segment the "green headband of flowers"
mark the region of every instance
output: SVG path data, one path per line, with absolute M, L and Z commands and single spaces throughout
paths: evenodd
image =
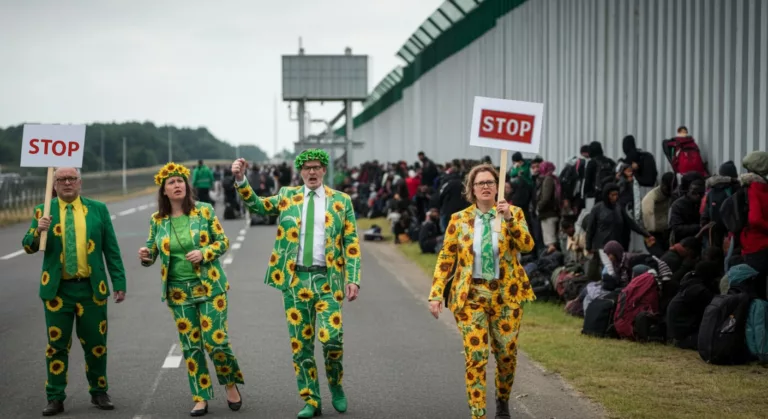
M 321 166 L 327 167 L 329 162 L 329 156 L 327 152 L 323 150 L 319 149 L 309 149 L 304 151 L 297 156 L 295 160 L 295 166 L 296 170 L 300 170 L 306 162 L 311 161 L 318 161 L 323 165 Z

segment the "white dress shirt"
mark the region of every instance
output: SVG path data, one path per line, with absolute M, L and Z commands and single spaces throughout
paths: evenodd
M 314 203 L 313 265 L 320 266 L 326 266 L 325 249 L 325 216 L 326 210 L 325 206 L 326 200 L 324 186 L 322 185 L 315 189 Z M 309 195 L 310 189 L 305 185 L 303 189 L 304 197 L 302 209 L 302 218 L 299 242 L 298 260 L 297 264 L 303 266 L 303 246 L 305 238 L 307 221 L 308 220 L 307 207 L 310 197 Z
M 474 252 L 473 273 L 473 278 L 483 278 L 482 259 L 482 238 L 484 231 L 484 226 L 482 218 L 477 215 L 475 219 L 473 248 Z M 498 234 L 492 230 L 491 236 L 493 248 L 494 260 L 495 279 L 499 279 L 499 257 Z

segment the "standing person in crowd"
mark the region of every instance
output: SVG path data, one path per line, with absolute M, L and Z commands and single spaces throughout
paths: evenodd
M 736 193 L 740 187 L 738 179 L 738 172 L 735 165 L 731 160 L 722 164 L 719 168 L 718 175 L 712 176 L 705 181 L 706 192 L 701 213 L 701 226 L 712 224 L 707 237 L 708 246 L 716 246 L 722 248 L 727 232 L 727 230 L 720 216 L 720 209 L 727 198 Z
M 768 273 L 768 182 L 766 178 L 768 174 L 768 152 L 762 151 L 753 151 L 746 156 L 742 162 L 743 167 L 750 173 L 742 175 L 740 179 L 746 194 L 746 225 L 741 232 L 740 237 L 744 262 L 760 273 L 755 280 L 755 288 L 758 298 L 766 299 L 766 277 Z
M 435 181 L 439 174 L 438 169 L 434 162 L 425 156 L 427 155 L 421 150 L 418 154 L 418 159 L 421 163 L 422 167 L 421 178 L 421 184 L 429 186 L 434 188 Z
M 120 250 L 107 207 L 101 202 L 81 197 L 82 179 L 77 168 L 60 167 L 54 171 L 54 188 L 57 196 L 50 201 L 50 216 L 43 217 L 43 203 L 35 207 L 33 220 L 21 243 L 27 254 L 39 252 L 41 234 L 49 230 L 43 258 L 39 294 L 43 302 L 48 342 L 46 353 L 47 380 L 45 386 L 48 403 L 42 412 L 44 416 L 53 416 L 64 412 L 68 371 L 68 356 L 72 338 L 73 321 L 85 355 L 86 374 L 92 403 L 102 410 L 114 410 L 108 393 L 107 368 L 107 304 L 110 293 L 104 262 L 105 260 L 115 293 L 115 303 L 125 300 L 126 280 Z
M 703 181 L 697 179 L 691 183 L 685 195 L 674 201 L 670 209 L 669 218 L 669 227 L 671 230 L 673 244 L 679 243 L 683 238 L 696 236 L 701 229 L 700 220 L 701 217 L 700 210 L 701 201 L 704 195 L 705 190 L 705 186 Z M 711 225 L 705 227 L 711 229 Z
M 489 343 L 496 359 L 496 418 L 510 418 L 508 402 L 515 375 L 518 336 L 523 312 L 522 303 L 535 298 L 527 276 L 518 261 L 518 252 L 531 252 L 533 239 L 529 232 L 521 209 L 502 201 L 496 205 L 499 175 L 491 165 L 478 165 L 468 173 L 465 185 L 465 197 L 474 205 L 452 216 L 436 266 L 433 283 L 429 297 L 431 314 L 437 319 L 442 310 L 445 291 L 448 286 L 448 307 L 454 315 L 463 338 L 466 363 L 466 388 L 472 419 L 484 419 L 486 415 L 486 370 L 489 354 Z M 498 211 L 503 217 L 501 233 L 492 232 L 492 222 Z M 455 275 L 449 280 L 455 267 Z
M 510 203 L 523 211 L 527 223 L 532 223 L 531 205 L 535 191 L 535 187 L 534 182 L 531 176 L 530 167 L 531 164 L 529 160 L 525 160 L 520 152 L 515 152 L 512 157 L 512 168 L 509 175 L 513 192 Z
M 641 205 L 641 198 L 642 194 L 640 185 L 634 174 L 633 167 L 625 162 L 619 164 L 617 176 L 619 189 L 619 199 L 618 203 L 621 209 L 629 214 L 635 223 L 642 226 Z M 629 227 L 625 225 L 622 233 L 623 237 L 622 243 L 628 243 L 628 252 L 641 252 L 645 251 L 645 245 L 643 241 L 643 237 L 631 231 Z
M 243 402 L 236 384 L 244 384 L 242 373 L 228 339 L 227 313 L 229 284 L 219 259 L 228 250 L 229 242 L 211 204 L 194 201 L 189 183 L 189 170 L 182 165 L 171 162 L 163 167 L 154 178 L 158 186 L 157 211 L 151 216 L 149 236 L 145 247 L 140 248 L 138 254 L 142 265 L 149 267 L 160 257 L 161 263 L 161 300 L 166 302 L 174 318 L 182 347 L 191 390 L 195 404 L 190 416 L 202 416 L 208 413 L 208 401 L 213 398 L 212 383 L 205 355 L 206 350 L 215 365 L 219 384 L 226 386 L 227 400 L 230 410 L 239 410 Z
M 604 184 L 612 182 L 615 176 L 616 163 L 611 159 L 605 156 L 602 146 L 600 142 L 595 141 L 589 144 L 589 150 L 590 160 L 586 168 L 585 181 L 585 194 L 587 198 L 587 203 L 585 209 L 590 210 L 599 201 L 604 198 L 603 190 Z
M 463 194 L 463 186 L 459 161 L 454 161 L 454 163 L 447 172 L 439 192 L 440 223 L 440 227 L 442 234 L 446 231 L 450 218 L 453 214 L 466 208 L 470 205 L 465 198 Z
M 655 239 L 656 245 L 649 250 L 655 256 L 660 256 L 664 249 L 669 246 L 669 234 L 668 219 L 669 211 L 672 202 L 671 197 L 674 186 L 675 176 L 673 172 L 667 172 L 662 177 L 661 184 L 649 192 L 642 200 L 642 209 L 641 213 L 644 226 Z
M 537 210 L 538 218 L 541 224 L 543 243 L 550 252 L 554 251 L 558 240 L 558 223 L 560 215 L 561 195 L 561 190 L 560 183 L 555 173 L 556 168 L 554 164 L 548 161 L 543 161 L 539 167 L 539 175 L 538 182 L 540 185 L 537 196 Z
M 214 182 L 214 176 L 210 168 L 204 164 L 203 160 L 198 160 L 198 166 L 193 170 L 191 182 L 195 191 L 195 195 L 199 201 L 213 204 L 213 201 L 210 196 L 210 189 Z
M 305 186 L 294 188 L 282 188 L 275 197 L 257 198 L 244 176 L 245 161 L 239 158 L 232 165 L 239 193 L 250 210 L 258 214 L 279 216 L 277 235 L 265 280 L 267 284 L 281 291 L 287 320 L 299 394 L 305 403 L 297 418 L 310 418 L 321 415 L 322 410 L 317 368 L 314 355 L 315 334 L 322 344 L 329 387 L 332 397 L 332 406 L 339 412 L 346 412 L 348 404 L 343 388 L 343 337 L 342 306 L 345 294 L 350 302 L 358 297 L 360 278 L 360 250 L 353 207 L 349 196 L 331 189 L 322 183 L 330 157 L 324 150 L 310 149 L 302 152 L 296 159 L 294 165 L 302 177 Z
M 634 177 L 641 188 L 641 199 L 646 195 L 648 191 L 656 185 L 658 173 L 654 157 L 651 153 L 637 149 L 636 142 L 634 135 L 626 135 L 622 141 L 622 148 L 625 154 L 624 162 L 632 167 Z
M 594 256 L 590 262 L 590 266 L 587 273 L 594 279 L 598 280 L 600 260 L 606 267 L 610 261 L 602 248 L 610 241 L 617 241 L 624 250 L 628 243 L 621 243 L 624 239 L 623 230 L 627 228 L 647 238 L 652 237 L 649 233 L 642 229 L 627 212 L 622 210 L 618 204 L 619 194 L 619 187 L 614 183 L 607 183 L 603 189 L 603 201 L 595 205 L 589 215 L 590 219 L 588 223 L 586 242 L 586 251 L 593 255 L 596 250 L 599 255 L 599 259 Z M 650 245 L 654 242 L 649 240 Z

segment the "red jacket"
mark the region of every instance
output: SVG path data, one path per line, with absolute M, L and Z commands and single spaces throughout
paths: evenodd
M 419 187 L 421 183 L 421 175 L 414 177 L 409 177 L 405 179 L 407 189 L 409 194 L 408 198 L 412 199 L 417 193 Z
M 747 198 L 749 207 L 748 218 L 748 223 L 741 233 L 741 238 L 742 254 L 749 254 L 768 249 L 768 186 L 763 179 L 762 182 L 753 182 L 748 186 L 747 193 Z

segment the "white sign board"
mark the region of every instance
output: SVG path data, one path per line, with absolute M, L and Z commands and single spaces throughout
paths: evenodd
M 81 167 L 84 153 L 85 125 L 53 125 L 29 124 L 24 125 L 20 164 L 21 167 Z
M 539 154 L 541 130 L 543 125 L 543 118 L 544 104 L 475 96 L 470 138 L 470 145 L 475 146 L 517 151 L 535 154 Z

